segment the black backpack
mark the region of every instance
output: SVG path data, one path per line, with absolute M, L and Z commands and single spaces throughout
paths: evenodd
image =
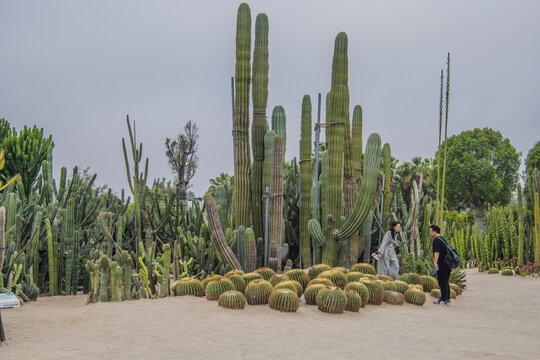
M 447 241 L 443 236 L 438 237 L 442 240 L 446 247 L 447 252 L 446 250 L 445 260 L 448 265 L 452 268 L 456 268 L 460 266 L 461 261 L 460 257 L 457 252 Z

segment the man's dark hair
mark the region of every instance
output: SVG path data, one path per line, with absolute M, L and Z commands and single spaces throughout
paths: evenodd
M 435 232 L 440 234 L 441 229 L 440 228 L 439 226 L 435 225 L 431 225 L 430 228 L 431 229 Z
M 393 221 L 391 224 L 390 230 L 391 232 L 392 238 L 395 238 L 395 232 L 394 227 L 397 225 L 402 223 L 399 221 Z

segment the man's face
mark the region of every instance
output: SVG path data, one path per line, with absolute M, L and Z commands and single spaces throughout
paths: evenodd
M 429 231 L 430 235 L 432 238 L 436 237 L 436 235 L 437 233 L 432 230 L 434 229 L 430 228 Z

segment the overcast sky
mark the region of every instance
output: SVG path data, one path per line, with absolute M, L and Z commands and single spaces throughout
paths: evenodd
M 138 140 L 143 142 L 143 156 L 150 158 L 149 177 L 173 179 L 164 152 L 165 137 L 176 137 L 188 120 L 194 120 L 200 128 L 199 169 L 193 181 L 193 191 L 201 196 L 208 186 L 208 180 L 224 172 L 233 173 L 233 164 L 230 77 L 234 75 L 236 17 L 239 1 L 97 1 L 0 1 L 0 115 L 18 129 L 35 124 L 53 137 L 55 174 L 61 167 L 88 166 L 98 174 L 97 184 L 107 184 L 117 192 L 127 187 L 121 144 L 121 137 L 127 137 L 126 114 L 136 121 Z M 269 1 L 250 1 L 253 28 L 257 13 L 265 12 L 269 19 L 269 94 L 267 114 L 277 105 L 284 106 L 287 117 L 287 158 L 298 157 L 301 105 L 303 94 L 311 94 L 315 121 L 317 92 L 324 95 L 329 90 L 334 39 L 338 32 L 345 31 L 349 39 L 349 83 L 351 106 L 362 104 L 364 112 L 364 140 L 373 132 L 379 132 L 383 141 L 391 143 L 392 155 L 401 161 L 409 161 L 415 156 L 432 157 L 437 147 L 440 70 L 446 67 L 446 53 L 452 52 L 449 135 L 477 127 L 490 127 L 502 132 L 524 156 L 539 139 L 540 51 L 540 1 Z

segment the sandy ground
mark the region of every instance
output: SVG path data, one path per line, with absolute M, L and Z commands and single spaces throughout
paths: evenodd
M 364 358 L 387 359 L 531 359 L 539 357 L 540 345 L 537 334 L 540 321 L 540 278 L 503 277 L 468 270 L 468 289 L 448 307 L 433 305 L 431 296 L 423 307 L 407 304 L 400 306 L 368 306 L 357 313 L 330 315 L 319 312 L 316 306 L 308 306 L 303 303 L 297 313 L 282 313 L 271 310 L 268 306 L 248 306 L 243 310 L 236 311 L 222 309 L 214 302 L 203 298 L 173 297 L 162 299 L 85 305 L 86 296 L 46 297 L 20 308 L 1 311 L 8 340 L 0 345 L 0 359 L 138 359 L 143 358 L 166 359 L 343 359 L 359 359 Z

